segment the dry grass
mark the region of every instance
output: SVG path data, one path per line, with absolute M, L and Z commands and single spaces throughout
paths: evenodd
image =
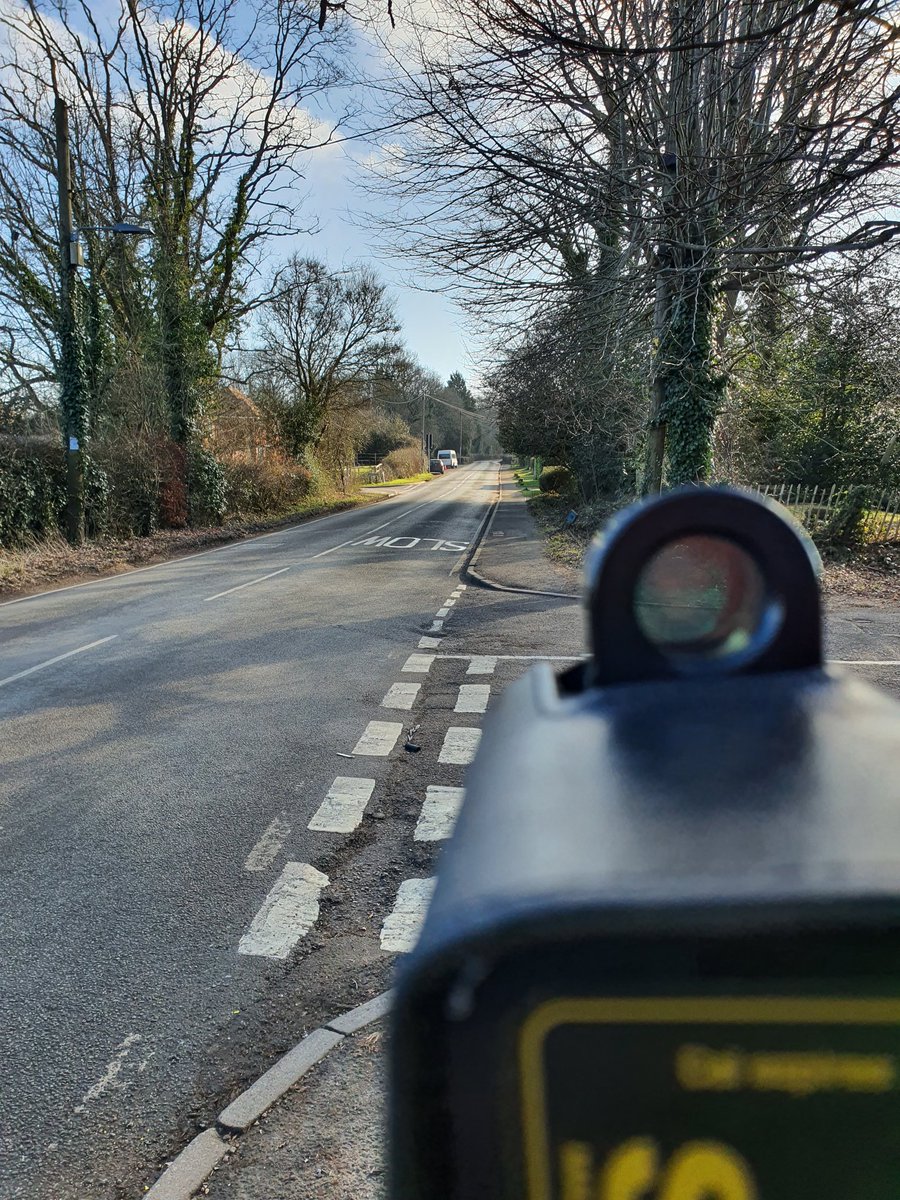
M 0 549 L 0 597 L 8 598 L 100 576 L 122 573 L 134 568 L 177 557 L 286 525 L 295 524 L 329 512 L 350 508 L 370 501 L 359 497 L 339 497 L 324 499 L 318 497 L 287 516 L 254 522 L 234 522 L 214 528 L 160 531 L 148 537 L 120 539 L 101 538 L 73 548 L 60 536 L 39 540 L 19 549 Z

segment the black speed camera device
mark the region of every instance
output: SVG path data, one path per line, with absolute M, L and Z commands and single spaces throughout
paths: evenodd
M 435 896 L 418 946 L 400 966 L 392 1032 L 391 1193 L 395 1200 L 895 1200 L 900 1193 L 900 705 L 862 682 L 823 667 L 816 553 L 794 526 L 764 500 L 730 490 L 693 488 L 656 498 L 626 511 L 590 552 L 586 598 L 591 655 L 561 677 L 539 666 L 505 692 L 486 725 L 456 831 L 440 861 Z

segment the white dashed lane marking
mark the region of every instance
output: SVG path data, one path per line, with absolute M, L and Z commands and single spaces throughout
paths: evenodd
M 254 918 L 247 933 L 241 939 L 237 950 L 241 954 L 283 959 L 288 956 L 298 940 L 307 934 L 319 916 L 319 897 L 323 888 L 329 885 L 329 877 L 308 863 L 288 862 Z
M 394 709 L 411 710 L 421 686 L 421 683 L 400 682 L 392 685 L 381 702 L 382 707 Z
M 425 919 L 436 881 L 432 879 L 410 879 L 401 883 L 393 910 L 386 919 L 382 927 L 380 943 L 383 950 L 398 952 L 408 952 L 414 947 Z
M 490 687 L 486 684 L 462 684 L 459 689 L 459 694 L 454 711 L 458 713 L 485 713 L 490 695 Z
M 433 785 L 427 787 L 426 796 L 415 831 L 414 840 L 421 841 L 434 841 L 449 838 L 452 834 L 465 794 L 465 788 Z
M 493 674 L 495 670 L 497 662 L 497 658 L 493 656 L 473 656 L 467 670 L 467 675 L 472 675 Z
M 437 649 L 440 645 L 443 639 L 440 637 L 424 636 L 420 638 L 418 645 L 420 649 Z
M 119 635 L 111 635 L 54 657 L 0 680 L 0 687 L 30 675 L 38 671 L 74 656 L 80 654 L 116 639 Z
M 473 759 L 481 737 L 481 729 L 475 728 L 450 726 L 447 731 L 438 759 L 439 763 L 459 765 L 468 765 Z
M 436 618 L 445 618 L 448 616 L 450 609 L 446 606 L 441 608 L 437 611 Z
M 361 821 L 367 804 L 375 787 L 375 779 L 337 776 L 332 784 L 325 798 L 309 823 L 308 828 L 314 831 L 349 833 L 356 829 Z
M 228 589 L 206 598 L 204 602 L 208 602 L 250 587 L 267 580 L 273 578 L 290 570 L 290 567 L 286 567 Z
M 287 812 L 283 812 L 274 818 L 250 852 L 245 860 L 244 869 L 253 872 L 259 872 L 265 870 L 277 856 L 290 832 L 290 825 L 287 819 Z
M 369 721 L 365 731 L 352 752 L 356 756 L 372 756 L 385 757 L 390 754 L 402 732 L 403 727 L 401 723 L 378 721 Z
M 402 669 L 403 672 L 414 673 L 428 673 L 435 658 L 434 654 L 413 653 L 408 658 Z

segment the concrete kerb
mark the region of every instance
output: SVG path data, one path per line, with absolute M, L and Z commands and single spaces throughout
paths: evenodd
M 477 533 L 472 548 L 463 563 L 460 574 L 465 580 L 487 589 L 516 594 L 531 595 L 558 598 L 576 602 L 581 599 L 577 594 L 535 589 L 513 587 L 493 581 L 478 572 L 475 568 L 482 551 L 484 542 L 490 532 L 502 498 L 502 471 L 498 469 L 497 497 L 485 517 Z
M 384 1017 L 390 1009 L 394 993 L 387 991 L 342 1014 L 307 1035 L 228 1105 L 218 1116 L 216 1126 L 198 1134 L 167 1167 L 161 1176 L 144 1194 L 144 1200 L 190 1200 L 244 1133 L 315 1065 L 347 1036 Z

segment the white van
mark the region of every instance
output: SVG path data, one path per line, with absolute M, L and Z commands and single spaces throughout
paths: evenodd
M 458 462 L 457 455 L 455 451 L 451 449 L 438 450 L 436 457 L 444 463 L 445 467 L 450 468 L 458 468 Z

